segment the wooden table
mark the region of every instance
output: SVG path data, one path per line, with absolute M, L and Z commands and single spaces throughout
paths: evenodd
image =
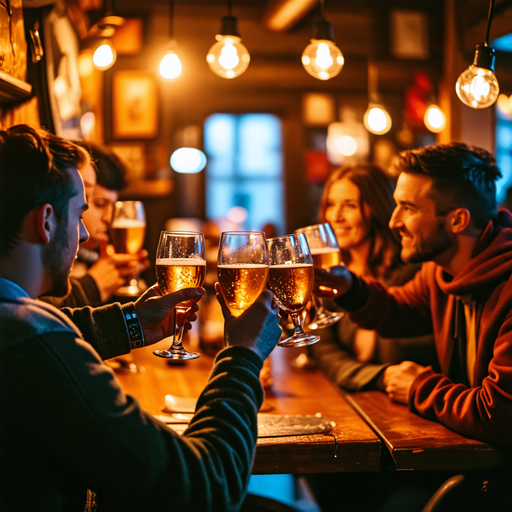
M 380 471 L 382 443 L 377 436 L 346 401 L 335 386 L 318 370 L 309 371 L 294 369 L 289 362 L 300 353 L 297 349 L 277 347 L 271 355 L 273 383 L 265 398 L 273 408 L 269 414 L 321 414 L 335 423 L 329 434 L 264 438 L 258 438 L 253 474 L 259 474 Z M 133 358 L 133 362 L 146 368 L 144 373 L 116 373 L 126 392 L 137 398 L 142 407 L 152 414 L 161 415 L 166 393 L 184 397 L 198 397 L 205 385 L 214 360 L 206 354 L 196 360 L 187 362 L 184 366 L 169 366 L 166 361 L 151 354 L 155 348 L 166 348 L 170 344 L 166 341 L 151 347 L 135 350 L 128 357 Z
M 430 421 L 411 412 L 407 407 L 392 402 L 385 393 L 378 391 L 368 391 L 350 394 L 346 393 L 345 398 L 378 435 L 388 449 L 392 459 L 393 469 L 399 470 L 457 470 L 457 471 L 498 467 L 504 460 L 503 454 L 489 444 L 466 438 L 448 429 L 439 423 Z

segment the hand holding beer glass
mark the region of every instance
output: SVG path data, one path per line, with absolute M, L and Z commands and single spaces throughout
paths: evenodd
M 203 233 L 187 232 L 168 232 L 162 231 L 157 249 L 156 264 L 156 275 L 158 284 L 163 294 L 168 294 L 185 288 L 202 286 L 206 272 L 205 245 Z M 175 328 L 172 346 L 167 350 L 155 350 L 154 355 L 164 358 L 183 360 L 194 359 L 200 357 L 200 353 L 189 352 L 183 348 L 182 339 L 184 328 L 184 321 L 194 301 L 184 301 L 175 307 L 174 314 L 174 322 Z
M 274 294 L 274 298 L 279 307 L 291 315 L 294 326 L 294 335 L 277 343 L 279 346 L 290 347 L 300 347 L 312 344 L 320 340 L 320 336 L 305 333 L 302 326 L 303 320 L 301 313 L 309 301 L 314 285 L 314 272 L 312 256 L 304 232 L 280 237 L 272 238 L 267 241 L 269 256 L 269 284 Z
M 217 272 L 220 286 L 227 305 L 232 315 L 236 317 L 241 315 L 255 302 L 266 286 L 268 275 L 268 256 L 265 236 L 263 232 L 242 231 L 222 232 L 219 246 Z
M 314 268 L 323 269 L 341 264 L 341 253 L 335 233 L 329 223 L 324 223 L 305 227 L 295 231 L 298 233 L 305 233 L 312 255 Z M 336 313 L 325 310 L 322 299 L 313 294 L 312 298 L 315 308 L 315 316 L 308 326 L 308 328 L 314 330 L 327 327 L 334 324 L 342 317 L 343 313 Z
M 141 251 L 143 247 L 146 225 L 144 205 L 141 201 L 116 201 L 110 231 L 112 243 L 116 254 L 124 254 L 135 255 Z M 118 289 L 114 294 L 126 296 L 138 296 L 143 290 L 140 286 L 138 276 L 130 280 L 129 284 Z

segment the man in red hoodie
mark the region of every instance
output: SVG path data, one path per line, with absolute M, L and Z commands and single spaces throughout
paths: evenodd
M 340 265 L 316 273 L 316 289 L 323 284 L 338 291 L 336 302 L 350 313 L 352 320 L 367 329 L 373 329 L 385 338 L 418 336 L 433 332 L 442 374 L 409 361 L 387 368 L 383 378 L 387 392 L 393 400 L 408 405 L 410 409 L 429 419 L 438 421 L 465 436 L 510 448 L 512 444 L 512 215 L 508 210 L 497 210 L 495 182 L 501 175 L 492 156 L 485 150 L 458 143 L 452 143 L 401 152 L 392 167 L 399 176 L 394 196 L 397 204 L 389 225 L 401 235 L 402 259 L 407 262 L 422 262 L 423 266 L 414 279 L 403 286 L 388 289 L 377 281 L 360 279 Z

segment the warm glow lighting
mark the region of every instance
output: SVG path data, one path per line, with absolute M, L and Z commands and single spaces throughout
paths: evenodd
M 241 224 L 242 223 L 247 219 L 248 215 L 248 211 L 243 207 L 237 206 L 233 206 L 235 207 L 230 208 L 227 213 L 227 219 L 232 222 L 237 224 Z
M 306 47 L 302 55 L 302 63 L 307 72 L 312 76 L 321 80 L 327 80 L 338 75 L 343 67 L 344 63 L 344 58 L 340 50 L 333 41 L 327 40 L 320 40 L 312 39 L 310 44 Z
M 162 59 L 159 69 L 160 73 L 163 78 L 171 80 L 176 78 L 181 74 L 182 68 L 180 60 L 178 56 L 175 51 L 171 50 L 166 53 L 166 54 Z
M 498 97 L 497 104 L 498 109 L 504 114 L 507 115 L 511 115 L 512 113 L 512 96 L 510 97 L 504 94 L 500 94 Z
M 80 125 L 82 137 L 86 140 L 91 139 L 95 128 L 95 114 L 92 112 L 86 112 L 81 116 L 80 121 Z
M 339 137 L 336 141 L 336 147 L 341 154 L 345 156 L 350 156 L 354 155 L 357 151 L 358 147 L 356 140 L 350 136 L 346 135 Z
M 439 133 L 445 129 L 446 125 L 446 118 L 444 112 L 436 105 L 430 105 L 427 109 L 425 113 L 424 120 L 426 126 L 431 132 L 435 133 Z
M 223 78 L 231 79 L 241 75 L 248 67 L 250 60 L 250 56 L 246 48 L 241 42 L 241 38 L 233 35 L 216 35 L 217 42 L 210 48 L 206 58 L 211 70 Z
M 110 40 L 105 40 L 96 50 L 93 57 L 93 62 L 95 67 L 100 70 L 107 70 L 115 63 L 117 55 L 116 52 L 111 43 Z
M 171 165 L 174 170 L 179 173 L 197 173 L 203 170 L 206 165 L 206 157 L 202 151 L 192 148 L 183 147 L 177 150 L 171 155 L 170 162 Z
M 499 84 L 493 72 L 489 69 L 482 68 L 471 65 L 468 69 L 463 72 L 459 77 L 456 84 L 456 92 L 460 100 L 469 107 L 476 109 L 486 108 L 492 105 L 497 99 L 499 92 Z
M 370 105 L 366 112 L 364 116 L 364 124 L 368 131 L 375 134 L 380 135 L 387 133 L 391 129 L 392 123 L 391 118 L 387 111 L 382 106 L 378 105 Z

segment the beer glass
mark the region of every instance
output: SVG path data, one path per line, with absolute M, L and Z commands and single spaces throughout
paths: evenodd
M 230 232 L 223 232 L 220 239 L 217 266 L 218 280 L 227 305 L 232 315 L 238 317 L 254 303 L 266 286 L 268 275 L 268 256 L 265 236 L 263 232 L 249 231 L 232 231 Z
M 314 268 L 320 269 L 338 265 L 341 263 L 341 252 L 334 232 L 330 223 L 324 223 L 306 227 L 296 230 L 296 233 L 305 233 L 312 255 Z M 309 329 L 314 330 L 324 328 L 334 324 L 343 316 L 343 313 L 330 312 L 325 309 L 321 298 L 317 297 L 313 293 L 312 298 L 315 309 L 315 316 L 308 326 Z
M 291 316 L 294 326 L 294 332 L 292 336 L 284 340 L 279 341 L 278 345 L 286 347 L 300 347 L 312 344 L 320 340 L 318 335 L 305 333 L 303 329 L 303 319 L 301 313 L 309 301 L 314 285 L 314 273 L 313 262 L 306 236 L 302 232 L 281 237 L 272 238 L 267 241 L 269 256 L 269 284 L 274 294 L 274 298 L 279 307 Z
M 143 203 L 140 201 L 118 201 L 115 203 L 110 232 L 111 239 L 115 252 L 119 254 L 136 254 L 143 248 L 146 226 L 145 212 Z M 144 290 L 140 287 L 138 276 L 130 280 L 126 286 L 122 286 L 116 291 L 115 295 L 136 297 Z
M 205 247 L 204 237 L 202 233 L 190 232 L 171 232 L 161 231 L 156 258 L 156 275 L 159 286 L 163 294 L 168 294 L 189 287 L 198 287 L 203 285 L 206 272 Z M 190 309 L 195 301 L 183 301 L 174 308 L 174 333 L 172 346 L 167 350 L 157 350 L 152 353 L 163 358 L 182 360 L 194 359 L 200 357 L 200 353 L 189 352 L 183 348 L 182 339 L 184 328 L 184 322 Z

